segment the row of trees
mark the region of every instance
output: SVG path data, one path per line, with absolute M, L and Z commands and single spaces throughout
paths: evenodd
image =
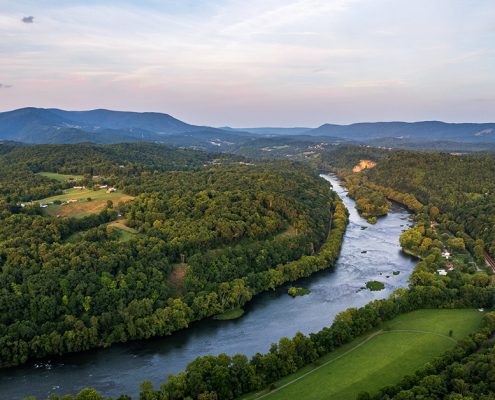
M 402 313 L 429 307 L 459 308 L 468 307 L 483 307 L 490 308 L 495 305 L 495 287 L 492 282 L 479 285 L 476 275 L 456 273 L 431 282 L 414 284 L 408 289 L 399 289 L 387 299 L 374 301 L 361 308 L 350 308 L 338 315 L 331 326 L 308 336 L 298 333 L 292 339 L 282 338 L 277 344 L 273 344 L 268 353 L 255 355 L 250 359 L 240 354 L 232 356 L 221 354 L 217 356 L 210 355 L 198 358 L 189 364 L 185 370 L 177 375 L 171 377 L 158 389 L 153 388 L 150 382 L 144 382 L 141 388 L 140 399 L 147 400 L 212 399 L 233 399 L 251 391 L 258 390 L 296 371 L 300 368 L 313 362 L 323 355 L 350 341 Z M 477 333 L 460 342 L 456 348 L 418 371 L 414 377 L 405 377 L 397 386 L 384 388 L 374 399 L 412 399 L 416 397 L 401 397 L 404 388 L 410 388 L 416 394 L 429 393 L 413 386 L 426 386 L 426 390 L 435 390 L 434 384 L 425 378 L 476 351 L 495 330 L 495 313 L 487 313 L 484 318 L 483 326 Z M 471 368 L 463 374 L 474 376 L 484 376 L 490 383 L 493 377 L 487 373 L 485 369 L 473 375 Z M 439 385 L 437 394 L 445 394 L 445 387 L 452 387 L 452 382 L 448 382 L 449 386 Z M 477 386 L 486 392 L 492 390 L 490 385 Z M 364 392 L 359 398 L 368 399 L 372 397 Z M 85 393 L 98 394 L 87 389 Z M 427 397 L 435 399 L 443 397 Z M 434 379 L 433 383 L 441 381 Z

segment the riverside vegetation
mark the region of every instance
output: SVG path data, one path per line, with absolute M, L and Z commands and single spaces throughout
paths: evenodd
M 467 157 L 409 152 L 394 153 L 376 150 L 380 155 L 376 168 L 360 172 L 359 184 L 373 189 L 389 200 L 401 202 L 415 212 L 416 225 L 401 236 L 401 246 L 418 257 L 419 261 L 411 277 L 409 289 L 400 289 L 387 299 L 374 301 L 361 308 L 350 308 L 337 316 L 330 327 L 306 336 L 298 333 L 293 339 L 283 338 L 265 354 L 257 354 L 250 359 L 242 355 L 229 356 L 225 355 L 200 357 L 188 365 L 185 371 L 169 378 L 160 388 L 153 388 L 149 382 L 143 382 L 140 399 L 152 400 L 195 399 L 232 399 L 267 387 L 276 390 L 278 381 L 313 363 L 319 363 L 319 359 L 362 335 L 384 327 L 384 323 L 412 311 L 428 308 L 432 309 L 477 308 L 491 309 L 495 304 L 495 286 L 493 278 L 483 271 L 483 251 L 493 252 L 493 230 L 478 230 L 475 222 L 464 217 L 476 218 L 472 210 L 490 210 L 493 182 L 493 156 L 471 156 Z M 457 345 L 440 357 L 433 359 L 424 366 L 386 387 L 358 393 L 358 399 L 403 399 L 427 398 L 438 399 L 491 398 L 494 372 L 492 352 L 493 345 L 489 339 L 495 330 L 495 316 L 486 312 L 481 328 L 466 338 L 459 338 Z M 334 199 L 332 226 L 329 236 L 316 254 L 302 257 L 285 265 L 300 266 L 304 259 L 311 266 L 309 270 L 324 268 L 333 262 L 337 255 L 346 222 L 346 214 L 341 203 Z M 456 173 L 447 180 L 445 171 L 428 175 L 429 168 L 436 163 L 457 166 Z M 78 400 L 97 399 L 103 398 L 92 389 L 86 389 L 74 397 Z M 479 215 L 480 222 L 489 229 L 492 215 Z M 445 268 L 448 262 L 454 267 L 443 277 L 435 272 L 440 268 Z M 448 261 L 442 252 L 448 248 L 454 256 Z M 331 155 L 323 154 L 321 158 L 326 164 L 331 160 Z M 413 180 L 406 182 L 401 181 L 401 172 Z M 365 150 L 366 159 L 370 159 L 374 150 Z M 411 164 L 400 162 L 401 157 L 411 160 Z M 449 195 L 456 200 L 443 202 Z M 348 148 L 347 153 L 352 154 L 353 148 Z M 451 331 L 446 336 L 456 336 Z M 293 281 L 300 274 L 293 274 Z M 387 166 L 398 168 L 391 171 Z M 120 399 L 128 399 L 124 394 Z
M 166 335 L 188 326 L 191 322 L 240 308 L 256 294 L 331 266 L 337 257 L 347 220 L 346 209 L 314 171 L 303 165 L 285 161 L 263 162 L 251 166 L 234 156 L 217 155 L 150 144 L 124 144 L 120 145 L 80 145 L 0 146 L 0 361 L 2 368 L 20 364 L 31 358 L 80 351 L 126 341 Z M 57 195 L 75 184 L 54 174 L 81 175 L 76 183 L 96 190 L 100 184 L 115 187 L 135 199 L 118 205 L 109 202 L 101 212 L 77 218 L 55 218 L 40 207 L 37 200 Z

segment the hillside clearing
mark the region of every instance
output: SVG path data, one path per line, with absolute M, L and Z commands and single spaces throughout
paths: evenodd
M 37 174 L 48 178 L 54 180 L 61 182 L 76 181 L 84 179 L 84 177 L 85 176 L 72 174 L 73 175 L 67 174 L 62 174 L 50 172 L 41 172 Z
M 65 190 L 63 194 L 54 196 L 40 200 L 40 204 L 45 204 L 49 205 L 44 210 L 45 213 L 52 216 L 69 217 L 82 217 L 100 212 L 106 208 L 108 199 L 116 205 L 120 202 L 126 202 L 135 198 L 118 191 L 108 193 L 105 189 L 96 190 L 90 189 L 77 189 L 73 188 Z M 58 205 L 52 203 L 57 202 L 69 202 L 71 203 Z

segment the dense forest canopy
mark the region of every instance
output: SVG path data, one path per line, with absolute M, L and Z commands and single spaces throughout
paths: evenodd
M 445 219 L 455 221 L 458 230 L 464 231 L 474 239 L 482 240 L 485 249 L 495 256 L 495 155 L 484 153 L 467 155 L 442 153 L 386 150 L 361 146 L 341 146 L 340 149 L 332 148 L 321 154 L 321 164 L 338 170 L 349 186 L 350 194 L 363 194 L 365 205 L 381 205 L 383 201 L 380 196 L 401 202 L 413 210 L 419 210 L 423 205 L 430 209 L 434 208 L 436 213 L 441 212 Z M 351 169 L 362 159 L 375 161 L 377 166 L 352 174 Z
M 436 207 L 449 218 L 454 220 L 470 235 L 475 239 L 480 239 L 484 241 L 484 246 L 491 254 L 495 254 L 495 157 L 491 155 L 456 155 L 441 153 L 429 153 L 407 152 L 402 151 L 392 153 L 378 163 L 375 168 L 365 171 L 364 175 L 371 181 L 404 192 L 412 194 L 423 204 Z
M 167 334 L 187 326 L 191 321 L 214 315 L 242 305 L 257 293 L 330 265 L 336 257 L 345 225 L 345 212 L 325 182 L 310 167 L 286 161 L 249 163 L 234 156 L 216 155 L 149 144 L 85 145 L 5 146 L 0 153 L 0 356 L 2 366 L 20 364 L 29 358 L 82 350 L 128 340 Z M 103 193 L 98 187 L 105 183 L 135 198 L 131 201 L 115 204 L 110 201 L 103 211 L 73 218 L 58 218 L 50 216 L 40 202 L 42 198 L 70 190 L 76 183 L 62 179 L 56 180 L 39 172 L 82 175 L 78 183 Z M 338 234 L 329 243 L 327 238 L 332 211 Z M 323 255 L 319 258 L 312 255 L 321 249 Z M 69 204 L 56 207 L 73 207 Z

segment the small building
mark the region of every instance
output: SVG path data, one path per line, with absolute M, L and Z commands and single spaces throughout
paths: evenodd
M 450 260 L 451 254 L 451 253 L 446 250 L 445 249 L 442 253 L 442 256 L 448 260 L 449 258 Z
M 437 271 L 438 275 L 443 276 L 447 276 L 447 271 L 444 269 L 438 269 Z
M 100 189 L 104 189 L 108 188 L 108 185 L 98 185 Z
M 454 268 L 453 264 L 449 263 L 446 265 L 447 270 L 449 271 L 454 270 Z
M 78 189 L 82 190 L 86 188 L 85 186 L 75 186 L 72 188 L 76 189 Z
M 109 187 L 111 188 L 108 188 L 106 192 L 109 193 L 116 192 L 117 189 L 113 187 Z
M 48 206 L 48 204 L 44 203 L 40 203 L 40 207 L 43 208 L 47 208 Z

